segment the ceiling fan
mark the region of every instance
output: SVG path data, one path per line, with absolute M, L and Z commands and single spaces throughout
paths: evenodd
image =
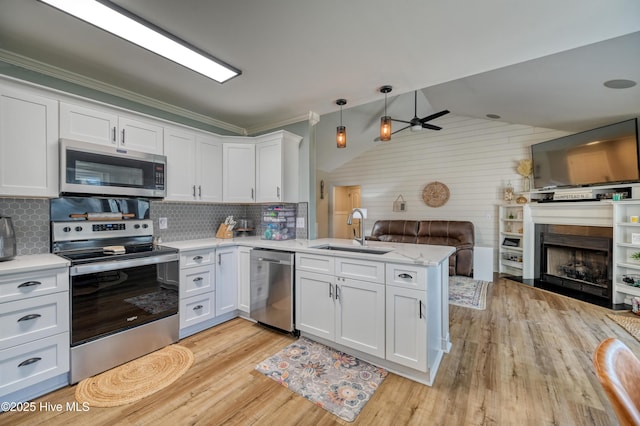
M 412 131 L 418 131 L 423 129 L 438 130 L 442 130 L 442 127 L 427 123 L 449 113 L 449 110 L 445 110 L 420 118 L 418 116 L 418 92 L 416 89 L 413 93 L 413 100 L 414 112 L 413 117 L 410 121 L 402 120 L 398 120 L 397 118 L 385 117 L 389 120 L 407 124 L 402 128 L 397 130 L 390 135 L 394 135 L 406 129 L 411 128 Z M 379 91 L 385 94 L 385 113 L 386 111 L 386 94 L 391 92 L 391 86 L 382 86 Z M 382 140 L 379 136 L 373 140 L 376 142 Z M 389 134 L 388 138 L 390 138 Z
M 409 121 L 402 120 L 391 118 L 391 120 L 398 122 L 405 123 L 408 125 L 391 133 L 392 135 L 400 132 L 408 128 L 410 128 L 415 131 L 415 130 L 428 129 L 437 131 L 442 129 L 441 127 L 430 124 L 428 122 L 435 119 L 440 117 L 449 113 L 451 111 L 445 110 L 420 118 L 417 115 L 417 89 L 414 92 L 414 117 Z

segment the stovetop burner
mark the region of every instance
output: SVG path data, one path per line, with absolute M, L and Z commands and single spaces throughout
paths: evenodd
M 106 253 L 101 249 L 94 249 L 86 251 L 70 252 L 59 252 L 58 255 L 71 261 L 73 265 L 89 263 L 110 260 L 122 260 L 143 257 L 179 252 L 178 250 L 170 247 L 149 244 L 145 245 L 125 246 L 125 253 L 118 254 Z

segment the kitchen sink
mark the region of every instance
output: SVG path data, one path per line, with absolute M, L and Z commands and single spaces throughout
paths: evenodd
M 311 247 L 309 248 L 327 250 L 362 253 L 371 254 L 381 255 L 393 251 L 393 249 L 388 249 L 364 247 L 362 246 L 358 247 L 352 246 L 342 246 L 327 244 L 328 245 L 323 245 Z

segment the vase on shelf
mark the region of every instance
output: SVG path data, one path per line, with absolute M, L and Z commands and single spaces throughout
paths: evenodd
M 505 202 L 510 203 L 513 201 L 514 197 L 514 193 L 513 188 L 510 181 L 504 189 L 504 193 L 503 196 Z
M 528 192 L 531 190 L 530 183 L 530 177 L 528 176 L 523 176 L 523 192 Z

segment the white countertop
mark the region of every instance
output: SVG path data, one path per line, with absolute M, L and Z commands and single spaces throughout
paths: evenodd
M 53 254 L 45 253 L 46 254 L 41 254 L 17 256 L 13 259 L 6 261 L 0 262 L 0 275 L 25 272 L 30 272 L 47 269 L 52 269 L 60 267 L 66 267 L 70 265 L 69 261 L 59 256 Z
M 328 245 L 350 247 L 361 247 L 352 240 L 331 238 L 311 240 L 301 239 L 278 241 L 264 240 L 259 237 L 243 237 L 232 239 L 202 239 L 161 243 L 165 246 L 176 248 L 182 251 L 232 246 L 245 246 L 255 248 L 263 248 L 287 251 L 310 253 L 330 256 L 347 257 L 388 262 L 434 266 L 439 264 L 455 252 L 455 247 L 433 245 L 398 243 L 390 243 L 374 241 L 367 241 L 366 247 L 373 249 L 391 249 L 389 253 L 379 254 L 320 249 L 314 247 Z

